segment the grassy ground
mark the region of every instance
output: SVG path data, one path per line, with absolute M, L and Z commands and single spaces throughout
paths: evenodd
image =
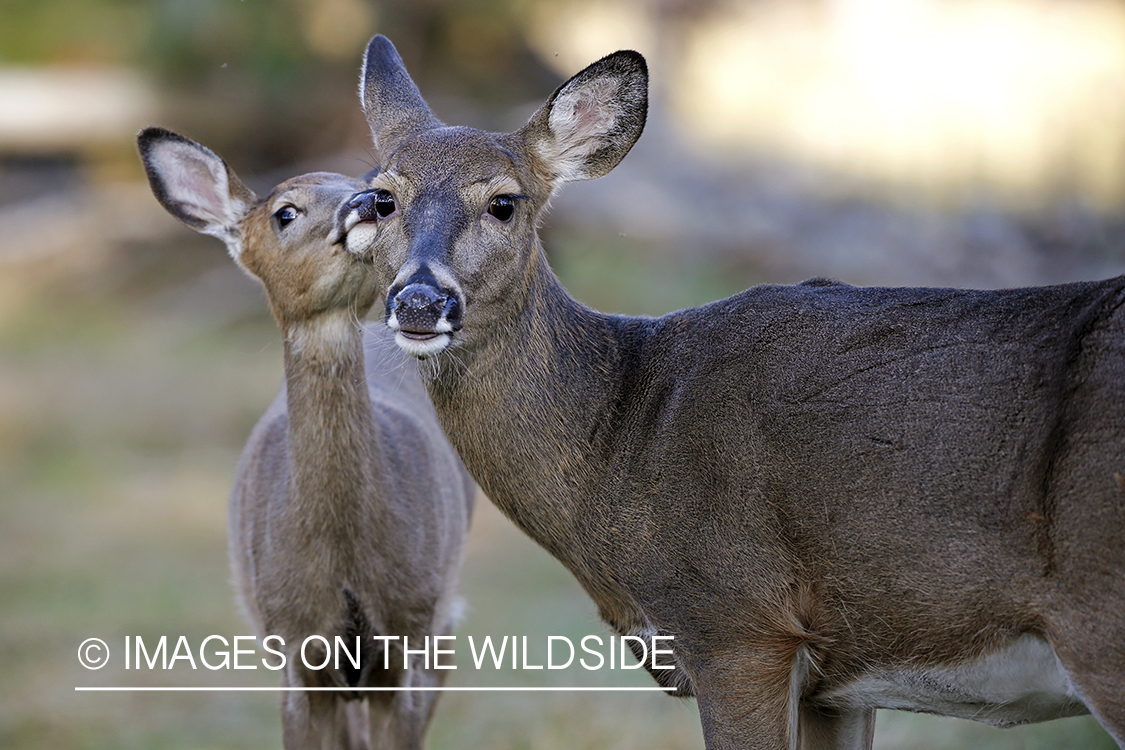
M 173 247 L 135 243 L 119 249 L 104 263 L 78 272 L 62 268 L 45 275 L 34 264 L 7 269 L 0 319 L 0 631 L 0 748 L 88 749 L 280 747 L 279 720 L 274 695 L 225 693 L 74 693 L 79 685 L 275 684 L 274 673 L 143 672 L 123 670 L 119 648 L 127 636 L 186 638 L 194 645 L 210 634 L 231 636 L 249 633 L 232 600 L 225 550 L 225 498 L 240 446 L 281 378 L 279 341 L 256 287 L 229 267 L 218 242 L 189 238 Z M 430 748 L 483 747 L 504 750 L 570 748 L 702 748 L 695 705 L 650 693 L 453 693 L 443 697 L 430 736 Z M 605 634 L 588 600 L 563 569 L 484 503 L 475 519 L 463 585 L 471 607 L 460 635 L 528 635 L 533 645 L 551 635 Z M 555 262 L 579 297 L 605 309 L 654 313 L 720 296 L 757 280 L 744 269 L 702 269 L 647 255 L 649 249 L 624 237 L 612 240 L 618 252 L 600 255 L 573 238 L 558 237 Z M 1088 717 L 1003 732 L 965 722 L 887 713 L 880 718 L 876 745 L 883 748 L 1113 748 L 1103 732 Z M 473 673 L 463 650 L 450 684 L 579 684 L 652 685 L 642 674 L 614 671 Z M 93 673 L 78 666 L 75 650 L 87 637 L 102 637 L 116 653 L 109 667 Z

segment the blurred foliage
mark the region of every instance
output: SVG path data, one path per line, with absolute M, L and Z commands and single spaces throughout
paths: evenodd
M 126 2 L 74 0 L 5 0 L 2 6 L 4 22 L 0 27 L 0 62 L 10 65 L 51 64 L 118 63 L 130 61 L 145 35 L 144 2 Z
M 483 112 L 506 110 L 508 104 L 541 96 L 558 82 L 529 49 L 519 24 L 520 0 L 470 0 L 460 3 L 420 0 L 5 0 L 0 28 L 0 65 L 129 66 L 148 76 L 164 97 L 166 121 L 223 151 L 238 151 L 242 163 L 253 169 L 270 169 L 312 156 L 337 153 L 343 145 L 366 144 L 359 107 L 353 94 L 365 42 L 377 32 L 395 40 L 413 75 L 434 103 L 447 99 L 476 102 L 482 111 L 469 113 L 480 127 L 497 127 Z
M 535 71 L 526 67 L 530 59 L 517 23 L 519 0 L 470 0 L 455 3 L 430 0 L 4 0 L 4 24 L 0 26 L 0 63 L 20 65 L 63 64 L 137 64 L 162 82 L 189 88 L 209 84 L 223 67 L 236 67 L 245 80 L 283 95 L 293 87 L 284 80 L 292 75 L 310 81 L 336 67 L 357 71 L 363 42 L 375 32 L 405 39 L 412 55 L 424 58 L 425 66 L 416 77 L 428 79 L 427 72 L 440 69 L 441 77 L 473 97 L 510 98 Z M 334 41 L 360 43 L 353 48 L 340 49 Z M 354 22 L 366 23 L 370 28 L 354 28 Z

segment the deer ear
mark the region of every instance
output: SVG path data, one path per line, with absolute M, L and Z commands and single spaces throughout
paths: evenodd
M 233 257 L 238 260 L 242 247 L 239 223 L 257 202 L 255 194 L 244 185 L 224 161 L 209 149 L 186 137 L 162 128 L 152 127 L 142 130 L 137 137 L 139 150 L 153 194 L 166 210 L 192 229 L 223 239 Z
M 612 170 L 628 152 L 641 134 L 647 117 L 648 95 L 648 73 L 644 58 L 635 51 L 618 51 L 592 64 L 559 87 L 517 135 L 522 136 L 529 155 L 552 181 L 552 192 L 564 183 L 600 177 Z
M 391 153 L 404 139 L 417 132 L 441 127 L 443 123 L 434 116 L 407 72 L 403 61 L 390 41 L 382 35 L 377 35 L 369 43 L 365 55 L 360 85 L 360 99 L 377 150 L 385 156 Z

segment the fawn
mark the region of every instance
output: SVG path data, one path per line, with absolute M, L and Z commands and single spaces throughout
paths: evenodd
M 286 180 L 260 200 L 213 151 L 183 136 L 160 128 L 147 128 L 137 138 L 153 194 L 170 213 L 194 230 L 222 238 L 235 262 L 264 285 L 271 310 L 284 338 L 285 384 L 252 433 L 241 458 L 230 502 L 228 542 L 240 599 L 260 638 L 280 636 L 284 660 L 282 713 L 285 748 L 420 748 L 437 697 L 434 691 L 361 691 L 344 689 L 437 687 L 446 672 L 424 668 L 416 654 L 406 664 L 398 641 L 373 636 L 409 637 L 412 650 L 419 650 L 426 636 L 449 634 L 458 615 L 457 585 L 475 488 L 443 434 L 410 359 L 398 351 L 382 327 L 365 330 L 361 321 L 376 300 L 370 260 L 344 249 L 333 227 L 337 206 L 363 183 L 338 174 L 312 173 Z M 305 638 L 316 635 L 333 644 L 338 636 L 357 660 L 323 652 L 321 641 L 312 641 L 306 659 L 300 654 Z M 308 669 L 330 657 L 334 657 L 324 669 Z M 313 692 L 302 688 L 337 688 Z

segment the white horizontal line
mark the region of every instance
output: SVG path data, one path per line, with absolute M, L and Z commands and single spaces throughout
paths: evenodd
M 676 691 L 675 687 L 517 687 L 513 686 L 497 687 L 291 687 L 280 686 L 216 687 L 159 686 L 151 687 L 127 686 L 94 686 L 92 687 L 74 687 L 75 691 L 86 692 L 205 692 L 209 691 L 228 692 L 400 692 L 421 691 L 444 692 L 624 692 L 649 692 L 653 691 L 664 692 Z

